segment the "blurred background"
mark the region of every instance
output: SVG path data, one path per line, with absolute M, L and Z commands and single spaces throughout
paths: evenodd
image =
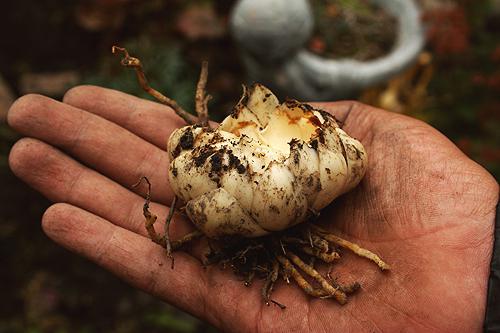
M 0 231 L 1 267 L 0 282 L 4 301 L 0 303 L 0 332 L 161 332 L 217 332 L 206 324 L 126 285 L 110 274 L 81 258 L 55 245 L 42 233 L 39 222 L 44 210 L 50 203 L 13 176 L 7 164 L 9 149 L 19 137 L 5 123 L 6 112 L 15 98 L 28 93 L 39 93 L 60 99 L 68 88 L 82 83 L 102 85 L 147 98 L 138 86 L 132 72 L 119 66 L 117 58 L 110 54 L 112 44 L 125 45 L 132 54 L 141 58 L 152 85 L 176 100 L 187 109 L 194 109 L 194 91 L 201 61 L 208 58 L 210 64 L 208 90 L 214 97 L 208 108 L 217 120 L 229 112 L 241 93 L 241 83 L 246 81 L 245 69 L 228 28 L 228 18 L 235 1 L 223 0 L 186 1 L 174 0 L 92 0 L 68 1 L 46 0 L 3 1 L 0 25 L 0 199 Z M 424 49 L 413 66 L 389 81 L 361 92 L 357 100 L 424 120 L 444 133 L 466 154 L 486 168 L 499 180 L 500 172 L 500 0 L 419 0 L 427 41 Z M 314 33 L 305 47 L 323 57 L 369 60 L 387 53 L 394 43 L 396 24 L 394 19 L 366 0 L 311 0 L 315 21 Z

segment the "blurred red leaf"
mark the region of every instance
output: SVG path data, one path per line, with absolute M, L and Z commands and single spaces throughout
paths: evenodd
M 336 4 L 328 4 L 325 8 L 325 14 L 329 17 L 335 17 L 339 15 L 340 14 L 340 10 L 337 6 Z
M 208 5 L 194 5 L 190 6 L 182 12 L 177 20 L 176 27 L 180 33 L 190 40 L 195 40 L 204 38 L 211 39 L 219 38 L 225 34 L 225 26 L 222 19 L 218 17 L 213 7 Z
M 484 75 L 479 73 L 476 73 L 472 75 L 472 79 L 471 80 L 473 84 L 478 86 L 483 85 L 486 80 L 486 79 Z
M 498 71 L 488 75 L 480 74 L 477 73 L 473 75 L 471 80 L 474 85 L 485 87 L 489 89 L 494 90 L 500 91 L 500 71 Z
M 324 53 L 326 48 L 326 44 L 324 40 L 320 37 L 316 36 L 314 37 L 312 37 L 309 43 L 309 49 L 316 53 L 320 54 Z
M 75 18 L 79 25 L 90 31 L 100 31 L 112 28 L 120 27 L 124 21 L 126 15 L 126 11 L 124 5 L 131 0 L 95 0 L 93 1 L 83 1 L 78 4 L 75 11 Z
M 448 6 L 439 7 L 430 10 L 425 13 L 423 19 L 428 24 L 427 37 L 431 46 L 439 55 L 458 54 L 468 50 L 470 46 L 469 40 L 470 30 L 470 26 L 467 19 L 464 8 L 458 5 Z
M 493 52 L 492 52 L 491 56 L 491 60 L 495 62 L 500 62 L 500 45 L 497 45 Z
M 490 88 L 494 90 L 500 91 L 500 71 L 493 73 L 488 77 L 488 79 L 486 85 Z

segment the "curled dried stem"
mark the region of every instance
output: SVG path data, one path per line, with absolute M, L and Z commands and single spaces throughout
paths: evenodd
M 196 124 L 196 117 L 190 114 L 181 107 L 176 101 L 165 96 L 161 93 L 150 86 L 147 79 L 143 69 L 141 61 L 137 58 L 130 56 L 128 52 L 125 48 L 116 46 L 112 46 L 112 53 L 115 54 L 121 53 L 123 56 L 121 60 L 121 65 L 132 68 L 135 70 L 139 83 L 142 89 L 152 96 L 161 103 L 170 107 L 174 110 L 174 112 L 190 125 Z
M 151 240 L 156 243 L 163 246 L 163 238 L 155 231 L 154 225 L 157 219 L 157 216 L 151 213 L 149 209 L 151 198 L 152 185 L 148 178 L 144 176 L 142 176 L 137 183 L 131 186 L 134 188 L 140 185 L 144 181 L 148 184 L 148 189 L 145 198 L 145 202 L 143 206 L 143 214 L 146 220 L 145 227 Z
M 171 241 L 169 235 L 169 226 L 174 213 L 177 200 L 175 196 L 171 206 L 171 208 L 165 222 L 165 234 L 162 236 L 156 232 L 154 225 L 158 217 L 150 212 L 149 207 L 151 200 L 151 195 L 152 187 L 151 183 L 147 177 L 143 176 L 131 187 L 134 188 L 140 185 L 144 181 L 147 183 L 148 187 L 145 197 L 145 202 L 143 206 L 143 214 L 146 220 L 145 225 L 148 235 L 153 242 L 161 246 L 167 250 L 167 253 L 172 260 L 172 269 L 174 264 L 173 257 L 171 253 L 188 243 L 203 236 L 203 233 L 197 230 L 187 234 L 177 240 Z

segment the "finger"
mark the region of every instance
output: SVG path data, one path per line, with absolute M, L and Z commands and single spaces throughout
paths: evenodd
M 90 259 L 134 286 L 168 301 L 197 316 L 204 316 L 203 310 L 207 294 L 206 284 L 204 280 L 205 273 L 199 262 L 191 256 L 182 252 L 176 253 L 176 268 L 172 270 L 163 249 L 146 238 L 119 227 L 97 216 L 76 207 L 66 204 L 55 204 L 46 211 L 42 220 L 42 226 L 46 234 L 57 243 Z
M 9 158 L 10 167 L 16 175 L 54 202 L 65 202 L 82 208 L 119 226 L 142 235 L 146 235 L 142 210 L 144 199 L 119 184 L 79 163 L 55 148 L 35 139 L 26 138 L 19 141 L 13 146 Z M 174 240 L 192 229 L 191 225 L 178 215 L 175 215 L 170 230 Z M 163 232 L 163 222 L 169 210 L 165 205 L 151 203 L 151 211 L 159 217 L 156 227 L 158 232 Z
M 76 107 L 100 116 L 125 128 L 138 136 L 162 149 L 166 149 L 168 139 L 173 130 L 187 124 L 169 107 L 114 90 L 95 86 L 79 86 L 69 90 L 64 97 L 63 102 Z
M 15 129 L 21 133 L 41 140 L 65 150 L 82 162 L 127 187 L 137 182 L 140 177 L 147 176 L 154 185 L 156 190 L 153 194 L 153 199 L 166 204 L 171 202 L 173 195 L 168 184 L 167 172 L 169 163 L 167 154 L 157 147 L 140 138 L 123 128 L 98 116 L 40 95 L 27 95 L 17 100 L 11 108 L 8 115 L 8 123 Z

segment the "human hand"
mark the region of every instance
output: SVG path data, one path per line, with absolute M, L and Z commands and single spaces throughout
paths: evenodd
M 484 315 L 488 274 L 492 248 L 495 207 L 498 200 L 498 184 L 486 171 L 459 151 L 449 140 L 428 125 L 413 119 L 352 102 L 316 104 L 344 121 L 344 129 L 363 143 L 368 153 L 369 165 L 366 176 L 356 189 L 336 200 L 322 215 L 322 222 L 338 234 L 380 255 L 393 269 L 382 274 L 373 263 L 349 253 L 333 268 L 341 280 L 361 282 L 362 290 L 343 307 L 331 300 L 311 299 L 297 287 L 278 283 L 272 297 L 288 307 L 284 310 L 264 305 L 258 288 L 247 288 L 232 272 L 214 267 L 203 268 L 197 258 L 185 252 L 174 252 L 176 267 L 172 270 L 164 249 L 147 239 L 142 212 L 143 198 L 134 192 L 143 192 L 144 188 L 129 189 L 142 176 L 147 176 L 153 185 L 151 210 L 164 220 L 173 195 L 168 185 L 166 142 L 173 129 L 183 125 L 182 120 L 166 107 L 115 91 L 96 87 L 84 86 L 69 90 L 62 103 L 42 96 L 30 95 L 21 98 L 12 107 L 8 116 L 9 125 L 27 137 L 16 143 L 11 152 L 10 165 L 15 174 L 56 203 L 43 216 L 42 227 L 50 238 L 69 249 L 89 258 L 132 284 L 209 322 L 222 330 L 243 332 L 250 331 L 274 332 L 335 331 L 480 331 Z M 169 230 L 174 239 L 189 231 L 191 226 L 177 215 Z

